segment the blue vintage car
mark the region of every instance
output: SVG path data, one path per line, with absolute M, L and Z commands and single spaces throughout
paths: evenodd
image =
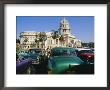
M 18 53 L 18 57 L 26 59 L 31 59 L 32 60 L 32 64 L 39 64 L 40 55 L 41 53 L 41 49 L 34 48 L 36 49 L 23 50 Z
M 23 74 L 30 73 L 28 72 L 31 64 L 32 64 L 32 60 L 31 59 L 27 59 L 21 58 L 22 59 L 18 58 L 16 62 L 16 74 Z
M 33 73 L 32 69 L 33 70 L 34 70 L 33 65 L 34 63 L 34 65 L 38 65 L 39 63 L 41 49 L 31 49 L 27 50 L 22 50 L 16 53 L 16 72 L 17 74 L 28 73 Z M 30 70 L 29 71 L 29 69 L 30 69 Z
M 18 57 L 22 57 L 23 58 L 28 59 L 29 55 L 29 54 L 28 50 L 21 50 L 17 52 Z
M 28 57 L 32 59 L 32 64 L 39 64 L 40 63 L 41 55 L 42 50 L 40 49 L 34 48 L 36 49 L 29 49 L 29 53 L 28 54 L 29 56 Z

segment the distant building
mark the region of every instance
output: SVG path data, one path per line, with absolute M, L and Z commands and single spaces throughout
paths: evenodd
M 53 32 L 45 32 L 45 33 L 47 37 L 44 43 L 40 42 L 39 43 L 39 39 L 37 42 L 34 41 L 38 39 L 37 35 L 38 36 L 40 32 L 29 31 L 21 32 L 20 35 L 20 41 L 21 49 L 37 48 L 43 48 L 47 49 L 45 48 L 61 47 L 79 47 L 83 46 L 81 44 L 81 40 L 76 39 L 76 38 L 75 36 L 71 34 L 71 30 L 68 22 L 65 18 L 62 20 L 61 20 L 59 29 L 58 30 L 58 36 L 60 37 L 56 38 L 53 39 L 52 34 L 53 36 Z M 61 38 L 62 37 L 64 38 Z

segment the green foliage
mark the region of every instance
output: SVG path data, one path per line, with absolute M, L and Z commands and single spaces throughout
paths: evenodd
M 21 48 L 19 43 L 16 43 L 16 51 L 19 51 L 20 49 Z
M 16 39 L 16 43 L 19 43 L 20 45 L 20 40 L 18 39 Z
M 36 34 L 35 42 L 37 45 L 38 46 L 40 41 L 41 42 L 43 43 L 41 45 L 43 46 L 44 44 L 44 47 L 45 47 L 44 43 L 45 44 L 46 39 L 47 41 L 47 36 L 45 32 L 40 32 L 37 36 Z
M 58 31 L 52 30 L 53 31 L 52 36 L 53 40 L 54 39 L 60 38 L 59 37 Z
M 64 36 L 62 34 L 59 39 L 62 43 L 63 42 L 66 40 L 64 40 Z
M 40 32 L 39 35 L 39 41 L 42 42 L 47 40 L 47 36 L 45 32 Z
M 87 43 L 82 43 L 82 46 L 85 47 L 94 48 L 94 42 L 91 42 Z

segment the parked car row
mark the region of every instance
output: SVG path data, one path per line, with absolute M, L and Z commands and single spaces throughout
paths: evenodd
M 42 49 L 40 49 L 34 48 L 36 49 L 22 50 L 16 53 L 17 60 L 16 58 L 17 62 L 16 60 L 16 70 L 17 74 L 20 74 L 24 72 L 25 70 L 26 72 L 26 68 L 23 67 L 28 67 L 29 69 L 27 73 L 34 73 L 37 71 L 33 69 L 36 69 L 36 67 L 39 68 L 37 67 L 43 63 L 45 58 L 46 58 L 46 56 L 42 54 Z M 29 63 L 27 63 L 27 59 L 28 60 L 32 61 Z M 22 70 L 18 69 L 20 68 L 24 69 Z
M 88 49 L 80 49 L 68 47 L 54 47 L 56 48 L 52 48 L 49 53 L 49 57 L 44 54 L 45 52 L 41 49 L 30 49 L 27 51 L 23 51 L 21 54 L 21 51 L 17 53 L 17 54 L 19 58 L 17 59 L 17 63 L 16 67 L 17 73 L 19 73 L 24 72 L 22 71 L 26 70 L 26 67 L 29 67 L 27 71 L 29 71 L 30 74 L 31 72 L 35 74 L 37 73 L 37 74 L 41 72 L 42 73 L 47 74 L 45 73 L 50 74 L 93 74 L 94 72 L 94 52 L 92 50 Z M 19 59 L 20 58 L 24 58 L 21 60 L 22 61 L 18 63 Z M 23 70 L 19 69 L 22 68 Z M 20 70 L 21 72 L 19 72 Z M 32 72 L 33 71 L 35 72 Z

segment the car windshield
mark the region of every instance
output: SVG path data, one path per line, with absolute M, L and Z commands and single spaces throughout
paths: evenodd
M 28 53 L 37 54 L 41 53 L 41 50 L 36 50 L 32 49 L 28 51 L 30 52 Z
M 91 50 L 81 50 L 80 53 L 82 54 L 85 53 L 83 54 L 89 53 L 93 53 L 93 51 Z
M 66 49 L 68 50 L 52 50 L 52 56 L 76 56 L 76 52 L 74 50 L 70 50 Z

